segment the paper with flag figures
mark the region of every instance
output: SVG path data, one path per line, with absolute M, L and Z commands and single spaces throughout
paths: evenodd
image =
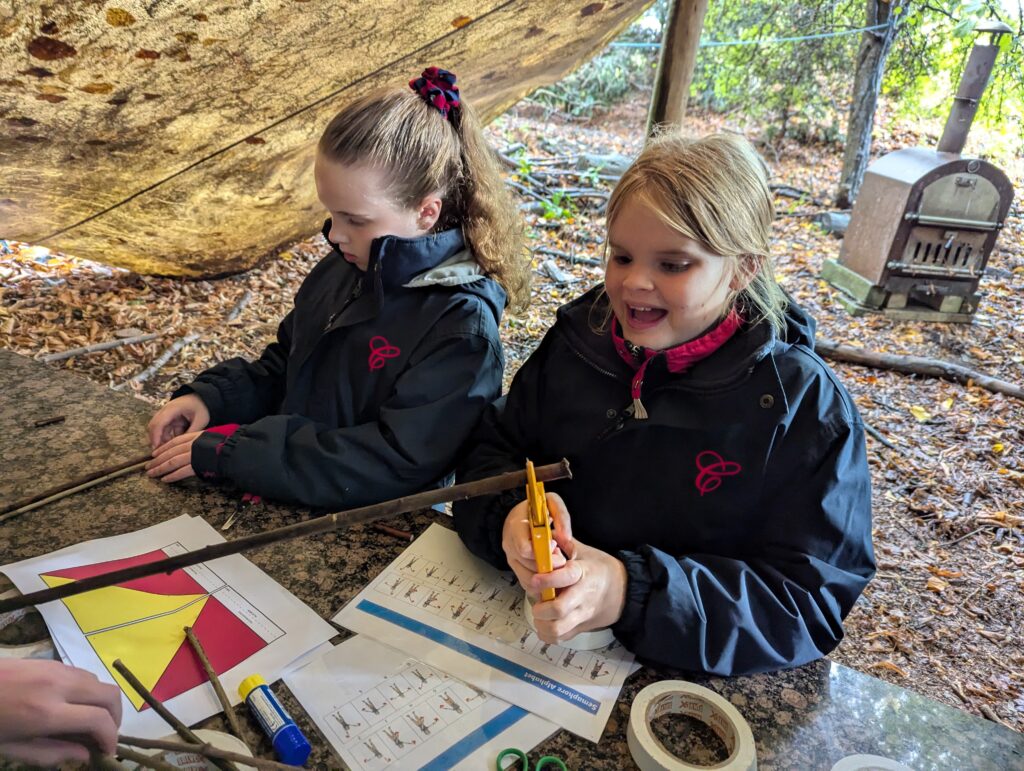
M 598 741 L 634 659 L 616 640 L 604 648 L 592 651 L 579 651 L 543 642 L 530 630 L 523 616 L 524 593 L 511 572 L 500 572 L 471 554 L 453 532 L 435 523 L 332 619 L 352 631 L 373 637 L 440 670 L 526 710 L 542 716 L 591 741 Z
M 345 641 L 308 664 L 286 675 L 284 681 L 346 764 L 355 771 L 376 771 L 387 767 L 417 769 L 421 771 L 458 771 L 491 767 L 500 750 L 510 746 L 530 749 L 556 731 L 558 726 L 361 634 Z
M 257 672 L 270 682 L 279 677 L 292 662 L 331 638 L 335 633 L 331 626 L 244 557 L 233 555 L 186 568 L 137 579 L 44 604 L 38 608 L 65 660 L 121 687 L 123 695 L 123 733 L 154 739 L 167 734 L 167 727 L 111 666 L 118 658 L 185 723 L 191 724 L 222 710 L 183 629 L 192 627 L 232 701 L 237 701 L 237 685 L 242 679 Z M 141 531 L 86 542 L 0 568 L 23 593 L 59 586 L 94 575 L 154 561 L 225 540 L 215 529 L 199 517 L 181 516 Z

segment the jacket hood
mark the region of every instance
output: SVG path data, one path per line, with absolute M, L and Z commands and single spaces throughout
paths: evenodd
M 794 301 L 792 297 L 787 293 L 787 298 L 789 302 L 785 316 L 786 324 L 786 332 L 785 341 L 790 345 L 804 345 L 813 351 L 816 327 L 816 321 Z
M 630 378 L 633 374 L 616 352 L 606 323 L 601 330 L 599 326 L 611 313 L 602 282 L 577 299 L 558 309 L 555 328 L 582 358 L 607 373 Z M 720 387 L 744 379 L 756 363 L 771 353 L 780 342 L 770 324 L 745 325 L 713 355 L 696 363 L 684 376 L 687 387 L 700 388 Z M 797 306 L 791 304 L 787 317 L 787 334 L 793 335 L 783 344 L 787 346 L 813 339 L 814 322 Z

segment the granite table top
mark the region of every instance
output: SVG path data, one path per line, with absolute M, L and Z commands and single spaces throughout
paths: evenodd
M 1024 735 L 825 659 L 793 670 L 739 678 L 708 677 L 646 667 L 628 678 L 599 745 L 561 730 L 530 754 L 562 756 L 570 769 L 625 769 L 634 767 L 625 739 L 631 703 L 642 687 L 663 679 L 687 679 L 714 690 L 729 700 L 749 722 L 756 742 L 758 769 L 829 769 L 846 755 L 862 753 L 886 756 L 919 771 L 934 769 L 1024 770 Z M 149 404 L 45 364 L 0 349 L 0 506 L 148 452 L 143 430 L 153 410 Z M 238 494 L 193 480 L 177 485 L 164 485 L 134 473 L 0 524 L 0 564 L 40 555 L 85 540 L 133 531 L 187 513 L 202 516 L 217 527 L 234 509 Z M 329 618 L 408 545 L 365 525 L 250 552 L 245 556 L 325 618 Z M 655 721 L 655 734 L 671 749 L 694 763 L 713 763 L 726 758 L 720 741 L 698 723 L 669 716 Z M 325 769 L 343 768 L 342 763 L 282 681 L 272 687 L 315 746 L 308 766 Z M 269 504 L 239 521 L 228 534 L 229 539 L 296 522 L 313 515 L 308 509 Z M 0 644 L 23 644 L 47 636 L 38 613 L 31 614 L 0 632 Z M 433 521 L 449 526 L 448 517 L 428 510 L 388 521 L 395 527 L 421 534 Z M 269 743 L 254 727 L 247 741 L 266 757 L 273 757 Z M 228 730 L 223 714 L 199 723 L 200 727 Z M 63 414 L 65 421 L 36 428 L 35 422 Z M 248 723 L 244 705 L 237 706 L 238 715 Z M 6 578 L 0 576 L 0 591 L 10 588 Z M 349 635 L 341 629 L 335 643 Z

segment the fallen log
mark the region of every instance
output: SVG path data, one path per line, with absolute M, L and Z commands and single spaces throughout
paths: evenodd
M 1010 382 L 998 379 L 956 363 L 925 357 L 902 355 L 880 352 L 839 344 L 830 339 L 818 338 L 815 342 L 815 350 L 819 355 L 832 360 L 875 368 L 942 379 L 963 384 L 972 383 L 995 393 L 1001 393 L 1024 401 L 1024 387 Z

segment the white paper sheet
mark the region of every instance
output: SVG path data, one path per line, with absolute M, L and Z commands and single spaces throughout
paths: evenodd
M 72 664 L 122 687 L 123 733 L 148 738 L 165 736 L 168 728 L 111 666 L 117 657 L 184 722 L 190 725 L 222 710 L 184 634 L 184 625 L 193 626 L 233 703 L 238 703 L 237 686 L 246 677 L 257 672 L 272 683 L 293 661 L 335 636 L 334 628 L 241 555 L 233 555 L 199 565 L 48 603 L 38 607 L 63 658 Z M 87 542 L 0 568 L 22 592 L 28 593 L 111 570 L 225 541 L 204 519 L 182 516 L 140 531 Z
M 510 746 L 528 751 L 557 730 L 558 726 L 462 682 L 422 662 L 362 635 L 345 641 L 315 661 L 283 677 L 287 685 L 349 768 L 359 771 L 374 771 L 387 767 L 439 771 L 492 768 L 499 751 Z
M 358 633 L 369 635 L 464 681 L 549 720 L 591 741 L 598 742 L 634 657 L 617 642 L 596 651 L 575 651 L 541 642 L 529 629 L 522 616 L 523 593 L 513 574 L 499 572 L 471 554 L 452 531 L 434 524 L 334 617 L 334 621 Z

